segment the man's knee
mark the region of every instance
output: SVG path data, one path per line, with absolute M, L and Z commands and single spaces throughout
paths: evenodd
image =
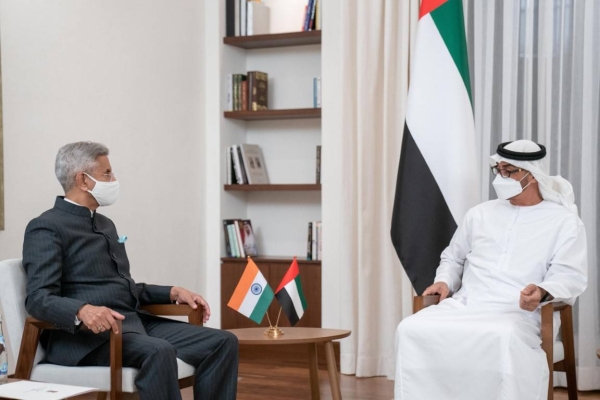
M 148 347 L 148 356 L 151 357 L 163 359 L 169 359 L 176 360 L 177 356 L 177 351 L 175 347 L 170 343 L 167 340 L 155 338 L 152 342 Z
M 223 349 L 226 349 L 228 352 L 236 354 L 238 353 L 239 346 L 238 343 L 238 338 L 233 333 L 226 331 L 221 331 L 221 339 L 223 344 L 222 345 Z

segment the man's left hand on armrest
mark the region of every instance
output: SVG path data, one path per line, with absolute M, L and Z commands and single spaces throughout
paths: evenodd
M 203 322 L 205 323 L 209 321 L 210 315 L 210 308 L 207 302 L 203 298 L 203 297 L 184 288 L 173 286 L 170 291 L 170 297 L 171 301 L 177 304 L 188 304 L 191 308 L 196 309 L 200 305 L 204 309 L 203 316 Z

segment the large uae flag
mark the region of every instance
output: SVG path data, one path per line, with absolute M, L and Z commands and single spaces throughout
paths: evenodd
M 422 0 L 410 74 L 410 83 L 392 221 L 391 236 L 394 246 L 404 268 L 418 294 L 433 283 L 441 252 L 449 243 L 455 230 L 469 208 L 477 204 L 480 199 L 479 177 L 481 172 L 477 164 L 475 135 L 462 0 Z

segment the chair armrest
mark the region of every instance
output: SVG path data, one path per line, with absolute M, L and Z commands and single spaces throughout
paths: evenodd
M 52 324 L 37 319 L 32 317 L 27 317 L 25 323 L 21 344 L 14 376 L 17 379 L 30 379 L 34 364 L 35 357 L 42 330 L 58 330 L 58 328 Z M 116 320 L 119 333 L 115 334 L 111 329 L 110 334 L 110 354 L 111 364 L 110 368 L 111 390 L 111 399 L 120 398 L 122 391 L 122 321 Z M 85 326 L 81 329 L 88 329 Z
M 553 307 L 553 311 L 561 311 L 566 308 L 568 307 L 572 307 L 568 304 L 563 302 L 551 302 L 553 303 L 548 303 L 551 304 Z
M 203 316 L 204 312 L 202 307 L 198 306 L 196 309 L 192 309 L 188 304 L 155 304 L 153 305 L 144 305 L 140 307 L 140 309 L 158 316 L 187 316 L 190 324 L 199 326 L 203 326 Z
M 429 306 L 438 304 L 440 300 L 440 296 L 438 295 L 429 295 L 425 296 L 414 296 L 413 301 L 413 313 L 416 313 L 424 308 L 425 308 Z

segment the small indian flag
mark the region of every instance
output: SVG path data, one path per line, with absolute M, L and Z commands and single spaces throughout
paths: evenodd
M 275 297 L 276 296 L 283 310 L 287 316 L 292 326 L 293 326 L 299 321 L 307 307 L 307 303 L 303 292 L 302 285 L 299 273 L 299 267 L 295 256 L 292 263 L 276 291 Z
M 229 307 L 244 315 L 258 324 L 260 324 L 266 312 L 274 297 L 274 293 L 261 272 L 253 261 L 249 257 L 247 265 L 241 278 L 228 304 Z

